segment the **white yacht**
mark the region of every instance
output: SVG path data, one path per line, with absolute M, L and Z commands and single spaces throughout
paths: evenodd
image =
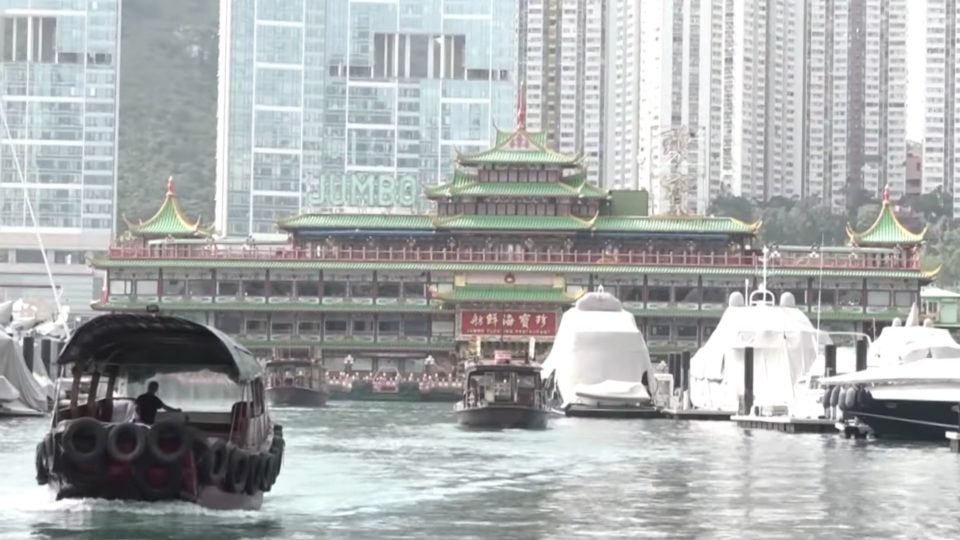
M 816 329 L 804 313 L 796 307 L 793 295 L 788 292 L 782 294 L 778 306 L 771 292 L 762 287 L 750 293 L 750 303 L 745 303 L 743 293 L 737 292 L 731 293 L 728 306 L 716 328 L 704 346 L 692 357 L 690 367 L 690 402 L 693 408 L 737 414 L 740 410 L 741 400 L 744 394 L 744 366 L 747 348 L 753 350 L 753 406 L 748 413 L 761 416 L 784 416 L 792 418 L 817 418 L 824 413 L 822 406 L 818 410 L 810 405 L 811 398 L 807 393 L 798 391 L 800 381 L 809 374 L 815 363 L 821 345 L 830 343 L 830 337 Z
M 837 425 L 843 432 L 882 437 L 933 440 L 943 440 L 945 431 L 957 431 L 960 426 L 958 407 L 960 400 L 960 346 L 945 329 L 934 328 L 929 320 L 918 326 L 915 308 L 906 325 L 895 325 L 884 329 L 869 350 L 867 369 L 824 379 L 824 384 L 833 386 L 835 398 L 848 420 Z
M 542 367 L 542 375 L 554 410 L 572 416 L 644 417 L 657 414 L 651 399 L 653 370 L 645 340 L 636 325 L 634 315 L 624 309 L 618 299 L 600 287 L 598 291 L 585 294 L 563 316 L 552 348 Z

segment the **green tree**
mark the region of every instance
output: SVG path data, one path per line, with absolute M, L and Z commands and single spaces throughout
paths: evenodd
M 735 218 L 747 222 L 752 222 L 757 214 L 754 204 L 749 200 L 742 197 L 730 195 L 721 195 L 711 202 L 707 213 L 711 215 Z

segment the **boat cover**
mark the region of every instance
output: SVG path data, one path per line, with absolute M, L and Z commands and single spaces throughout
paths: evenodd
M 23 405 L 31 409 L 42 412 L 47 411 L 47 392 L 36 379 L 33 374 L 27 367 L 23 357 L 19 343 L 9 336 L 0 332 L 0 378 L 4 379 L 19 394 L 8 401 L 19 400 Z M 9 389 L 4 394 L 10 394 Z M 0 396 L 1 400 L 7 396 Z
M 835 385 L 860 384 L 878 384 L 937 383 L 960 384 L 960 357 L 945 357 L 943 358 L 926 358 L 906 363 L 869 368 L 862 371 L 826 378 L 820 381 L 824 384 Z
M 926 358 L 934 358 L 949 357 L 960 358 L 960 345 L 952 337 L 947 329 L 922 326 L 891 326 L 883 329 L 879 337 L 873 342 L 868 351 L 867 367 L 880 367 L 900 364 Z
M 260 376 L 262 368 L 250 351 L 219 330 L 180 317 L 137 314 L 105 314 L 92 319 L 78 328 L 64 348 L 58 361 L 61 366 L 80 363 L 87 369 L 92 362 L 125 367 L 153 367 L 160 371 L 200 371 L 206 369 L 227 373 L 235 382 L 247 382 Z
M 650 395 L 647 389 L 642 383 L 621 381 L 608 380 L 600 383 L 589 385 L 580 384 L 575 387 L 575 391 L 577 396 L 602 400 L 618 400 L 634 402 L 642 401 L 646 401 L 650 399 Z
M 621 303 L 613 295 L 603 292 L 590 292 L 585 295 L 562 317 L 553 346 L 542 368 L 543 378 L 554 377 L 565 405 L 574 402 L 581 390 L 600 393 L 612 392 L 614 400 L 622 400 L 624 389 L 629 385 L 643 386 L 644 374 L 648 385 L 652 382 L 652 367 L 646 343 L 636 324 L 633 314 L 623 310 Z M 590 401 L 602 401 L 599 395 L 592 395 Z M 581 403 L 587 405 L 595 405 L 599 403 Z
M 794 400 L 796 382 L 810 369 L 817 357 L 819 345 L 831 343 L 829 336 L 815 329 L 804 313 L 795 307 L 761 304 L 746 306 L 731 306 L 726 309 L 719 323 L 704 346 L 692 357 L 690 367 L 690 399 L 694 407 L 708 410 L 737 411 L 744 386 L 744 356 L 746 348 L 752 347 L 754 351 L 754 404 L 760 406 L 789 406 Z

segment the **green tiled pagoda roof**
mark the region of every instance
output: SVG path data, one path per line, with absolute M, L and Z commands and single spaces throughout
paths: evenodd
M 465 271 L 564 274 L 687 275 L 756 277 L 756 269 L 749 267 L 698 267 L 688 266 L 601 264 L 497 263 L 429 262 L 406 262 L 386 261 L 380 262 L 285 260 L 167 259 L 113 259 L 98 257 L 91 262 L 92 266 L 100 269 L 129 268 L 236 269 L 362 271 L 414 271 L 459 272 Z M 937 275 L 937 270 L 924 272 L 909 270 L 855 269 L 848 270 L 833 269 L 823 269 L 823 276 L 851 278 L 932 279 Z M 822 272 L 817 268 L 774 268 L 768 271 L 771 277 L 818 277 Z
M 582 158 L 578 155 L 565 154 L 552 150 L 546 146 L 546 139 L 544 133 L 530 133 L 522 125 L 514 132 L 504 132 L 498 130 L 495 143 L 492 148 L 473 154 L 457 154 L 457 164 L 470 166 L 500 164 L 546 165 L 579 166 Z
M 516 285 L 494 286 L 466 285 L 467 286 L 456 287 L 450 291 L 436 294 L 442 300 L 450 302 L 506 302 L 571 304 L 579 298 L 582 294 L 571 295 L 559 288 L 540 286 Z
M 891 201 L 885 197 L 879 214 L 873 224 L 866 230 L 859 233 L 854 230 L 850 224 L 847 225 L 847 233 L 852 245 L 863 246 L 904 245 L 917 244 L 923 241 L 927 229 L 926 227 L 919 233 L 914 233 L 908 230 L 899 220 L 896 216 Z
M 236 311 L 259 312 L 380 312 L 427 313 L 439 311 L 441 307 L 435 304 L 405 304 L 401 303 L 385 304 L 336 303 L 330 304 L 302 302 L 274 303 L 236 302 L 202 302 L 186 299 L 181 301 L 145 302 L 141 300 L 97 302 L 90 304 L 93 309 L 99 311 L 144 311 L 151 305 L 158 306 L 161 310 L 178 311 Z
M 192 222 L 186 217 L 180 206 L 174 190 L 172 176 L 167 183 L 167 192 L 163 203 L 156 213 L 149 220 L 133 223 L 123 216 L 130 232 L 133 236 L 166 237 L 182 238 L 187 237 L 209 236 L 211 232 L 211 226 L 202 226 L 199 219 Z
M 279 226 L 285 230 L 334 229 L 354 229 L 360 232 L 364 229 L 393 230 L 510 230 L 581 231 L 653 233 L 734 234 L 754 234 L 761 223 L 748 224 L 731 218 L 708 217 L 662 216 L 645 217 L 599 216 L 592 219 L 583 219 L 572 216 L 524 216 L 478 215 L 467 214 L 452 216 L 404 215 L 324 214 L 303 214 L 280 221 Z
M 487 197 L 559 197 L 604 199 L 609 197 L 609 192 L 586 182 L 583 174 L 574 175 L 557 182 L 481 182 L 474 176 L 463 173 L 457 173 L 451 182 L 427 188 L 425 192 L 426 197 L 430 199 L 460 196 Z

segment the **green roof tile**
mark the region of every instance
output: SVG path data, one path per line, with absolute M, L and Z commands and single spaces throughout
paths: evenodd
M 682 232 L 695 233 L 754 234 L 759 227 L 759 222 L 752 224 L 748 224 L 732 218 L 695 216 L 661 216 L 641 217 L 599 216 L 596 221 L 594 227 L 595 231 L 610 232 L 661 232 L 678 233 Z
M 186 237 L 209 236 L 212 227 L 201 225 L 199 219 L 193 222 L 187 219 L 180 206 L 174 190 L 172 177 L 168 179 L 166 195 L 163 203 L 154 215 L 147 220 L 134 223 L 123 217 L 127 224 L 129 232 L 135 236 L 156 237 L 168 237 L 181 238 Z
M 544 133 L 532 133 L 522 128 L 512 132 L 506 132 L 498 131 L 495 144 L 492 148 L 473 154 L 457 154 L 457 164 L 472 166 L 498 164 L 536 164 L 570 166 L 578 166 L 581 161 L 580 156 L 560 153 L 546 147 L 546 139 Z
M 589 229 L 588 221 L 569 216 L 518 216 L 496 215 L 460 215 L 440 218 L 437 228 L 446 230 L 467 229 L 496 230 L 547 230 L 568 231 L 585 230 Z
M 914 233 L 905 228 L 895 214 L 892 204 L 889 200 L 884 200 L 879 214 L 874 222 L 866 231 L 857 234 L 848 223 L 846 231 L 852 245 L 863 246 L 902 245 L 918 244 L 923 241 L 927 229 L 925 228 L 919 233 Z
M 507 302 L 572 304 L 582 293 L 574 295 L 567 294 L 563 289 L 551 287 L 522 285 L 504 286 L 490 286 L 469 285 L 457 287 L 450 291 L 437 294 L 440 299 L 446 301 L 454 303 L 463 302 Z
M 386 351 L 395 350 L 451 350 L 455 347 L 455 343 L 452 339 L 443 341 L 433 340 L 428 342 L 414 341 L 388 341 L 376 342 L 345 340 L 334 340 L 316 341 L 296 339 L 280 340 L 255 340 L 238 337 L 237 341 L 247 347 L 269 347 L 318 346 L 325 350 L 347 349 L 352 350 L 382 350 Z
M 689 275 L 755 277 L 757 272 L 754 268 L 716 267 L 692 267 L 607 264 L 549 264 L 511 263 L 403 262 L 384 261 L 380 262 L 286 260 L 246 260 L 174 259 L 157 260 L 149 259 L 110 259 L 101 257 L 93 260 L 91 265 L 99 269 L 121 268 L 180 268 L 203 269 L 270 269 L 285 270 L 386 271 L 417 271 L 456 272 L 467 271 L 558 274 Z M 840 270 L 824 269 L 823 275 L 831 277 L 911 279 L 930 280 L 936 273 L 905 270 Z M 769 271 L 770 277 L 816 277 L 821 274 L 818 268 L 774 268 Z
M 320 228 L 337 229 L 391 229 L 404 230 L 433 228 L 433 216 L 425 215 L 368 214 L 301 214 L 281 221 L 277 223 L 281 229 Z
M 439 305 L 397 303 L 393 304 L 372 304 L 342 303 L 330 304 L 299 302 L 277 303 L 233 302 L 200 302 L 187 300 L 174 302 L 147 302 L 133 300 L 125 301 L 94 302 L 90 306 L 96 311 L 145 311 L 148 305 L 155 305 L 165 311 L 236 311 L 259 312 L 385 312 L 426 313 L 437 312 L 441 310 Z

